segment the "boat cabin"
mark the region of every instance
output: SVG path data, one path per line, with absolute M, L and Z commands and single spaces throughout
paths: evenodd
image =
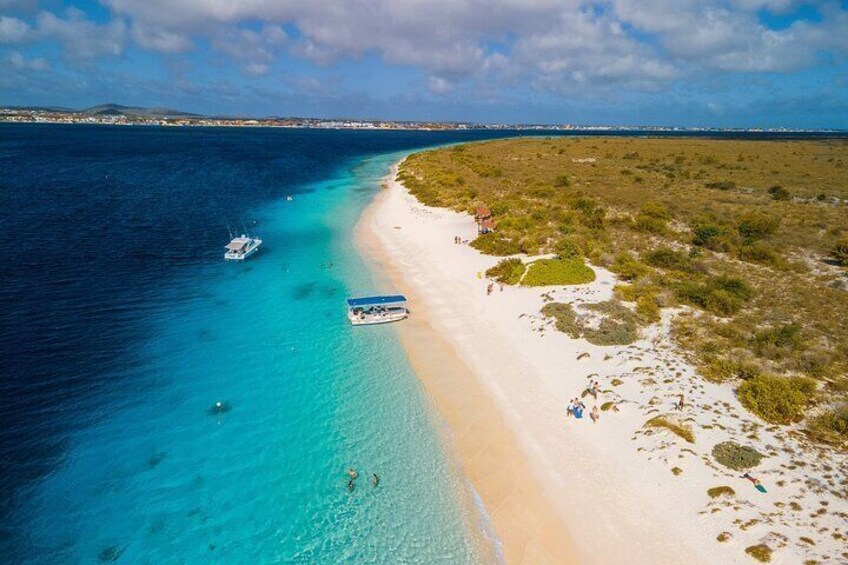
M 348 311 L 348 318 L 352 325 L 369 325 L 386 323 L 398 321 L 408 317 L 409 312 L 405 305 L 407 299 L 401 295 L 382 295 L 369 297 L 347 299 Z

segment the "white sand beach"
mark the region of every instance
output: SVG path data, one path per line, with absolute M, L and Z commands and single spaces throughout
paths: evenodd
M 612 298 L 615 275 L 597 267 L 595 283 L 571 287 L 505 287 L 487 296 L 484 272 L 499 260 L 453 239 L 472 240 L 478 232 L 472 216 L 423 206 L 396 181 L 394 170 L 382 191 L 360 221 L 356 236 L 363 251 L 388 278 L 387 283 L 410 296 L 411 319 L 396 326 L 416 371 L 449 428 L 449 442 L 490 515 L 508 563 L 756 563 L 744 549 L 763 542 L 773 550 L 772 563 L 846 562 L 843 552 L 848 551 L 848 502 L 833 493 L 834 480 L 844 494 L 845 457 L 829 451 L 805 456 L 802 440 L 794 438 L 791 428 L 774 428 L 758 423 L 738 403 L 730 386 L 713 385 L 697 376 L 667 336 L 671 312 L 630 346 L 595 346 L 557 331 L 539 312 L 547 299 L 578 304 Z M 764 495 L 738 473 L 715 464 L 709 454 L 716 443 L 733 439 L 751 445 L 768 456 L 753 472 L 769 490 Z M 696 442 L 690 443 L 664 429 L 644 427 L 646 420 L 664 414 L 692 428 Z M 582 398 L 588 407 L 582 421 L 565 416 L 568 400 L 580 396 L 592 379 L 600 383 L 601 394 Z M 597 424 L 588 416 L 591 408 L 613 401 L 619 410 L 602 410 Z M 736 494 L 709 498 L 708 488 L 730 486 Z M 687 406 L 677 411 L 673 405 L 682 392 Z

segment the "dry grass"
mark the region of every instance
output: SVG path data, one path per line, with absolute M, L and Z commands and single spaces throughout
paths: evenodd
M 640 326 L 658 321 L 660 308 L 684 303 L 693 307 L 692 313 L 675 317 L 673 337 L 688 352 L 706 377 L 716 381 L 750 379 L 762 373 L 829 379 L 848 372 L 848 292 L 838 286 L 848 282 L 834 263 L 843 260 L 848 238 L 848 144 L 844 141 L 753 141 L 690 139 L 584 138 L 498 140 L 424 152 L 408 157 L 399 176 L 416 196 L 427 204 L 468 211 L 483 202 L 493 211 L 497 232 L 473 243 L 483 253 L 498 254 L 554 252 L 576 259 L 583 254 L 591 264 L 609 268 L 630 284 L 618 287 L 617 297 L 635 303 Z M 821 400 L 836 405 L 847 398 L 846 391 L 827 388 Z M 573 163 L 581 157 L 596 157 L 595 163 Z
M 661 428 L 665 429 L 691 443 L 695 443 L 695 437 L 693 431 L 687 426 L 673 421 L 661 416 L 659 416 L 647 421 L 645 425 L 648 427 Z

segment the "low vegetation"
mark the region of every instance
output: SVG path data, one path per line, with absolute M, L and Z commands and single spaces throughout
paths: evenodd
M 712 499 L 717 498 L 724 495 L 731 496 L 735 495 L 734 489 L 728 486 L 717 486 L 719 487 L 714 487 L 707 490 L 708 496 Z
M 763 455 L 753 448 L 748 446 L 743 446 L 731 441 L 727 441 L 715 445 L 712 451 L 713 458 L 720 464 L 728 468 L 738 471 L 742 471 L 756 467 L 761 462 Z
M 576 339 L 582 338 L 595 345 L 625 345 L 635 342 L 639 337 L 638 315 L 617 301 L 611 300 L 606 302 L 586 304 L 581 307 L 588 312 L 580 317 L 571 305 L 562 303 L 550 303 L 545 305 L 542 310 L 542 314 L 555 320 L 555 325 L 557 329 Z
M 750 546 L 745 549 L 746 553 L 758 561 L 764 563 L 768 563 L 771 561 L 772 551 L 770 547 L 764 544 L 757 544 L 759 545 Z
M 848 143 L 841 140 L 799 141 L 741 141 L 698 139 L 566 138 L 497 140 L 412 154 L 401 166 L 400 179 L 423 203 L 471 213 L 481 203 L 492 209 L 496 232 L 478 237 L 471 245 L 490 255 L 554 253 L 557 259 L 529 267 L 524 284 L 565 284 L 570 281 L 589 281 L 590 266 L 608 268 L 624 283 L 616 287 L 616 298 L 627 303 L 638 327 L 659 321 L 662 308 L 686 306 L 672 321 L 672 336 L 706 377 L 717 382 L 743 382 L 737 389 L 745 406 L 770 422 L 793 422 L 804 416 L 814 391 L 796 377 L 828 382 L 848 372 L 848 295 L 843 268 L 848 266 Z M 623 344 L 627 339 L 591 333 L 569 306 L 548 304 L 545 310 L 557 320 L 557 328 L 593 339 Z M 810 438 L 835 445 L 842 422 L 833 408 L 805 424 Z M 823 405 L 840 406 L 848 400 L 848 390 L 819 386 L 816 401 Z M 504 268 L 491 277 L 516 285 L 517 267 Z M 627 323 L 607 335 L 631 329 Z
M 695 443 L 695 436 L 691 429 L 687 426 L 676 422 L 661 416 L 659 416 L 647 421 L 645 425 L 648 427 L 659 428 L 665 429 L 691 443 Z
M 848 404 L 843 404 L 834 408 L 830 408 L 810 419 L 806 428 L 809 436 L 816 440 L 836 446 L 841 447 L 848 445 Z
M 542 259 L 531 263 L 526 274 L 521 282 L 524 286 L 546 286 L 565 285 L 586 284 L 595 280 L 595 272 L 586 265 L 582 259 Z
M 519 283 L 526 269 L 525 265 L 519 258 L 510 258 L 499 261 L 497 264 L 486 271 L 486 276 L 495 280 L 500 283 L 514 285 Z
M 789 424 L 801 420 L 816 391 L 816 382 L 810 378 L 795 376 L 786 377 L 771 375 L 759 375 L 742 383 L 736 392 L 743 406 L 769 423 L 778 424 Z

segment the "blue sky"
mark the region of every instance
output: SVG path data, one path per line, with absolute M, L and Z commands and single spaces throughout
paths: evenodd
M 106 102 L 175 108 L 209 114 L 338 117 L 531 123 L 776 127 L 848 127 L 848 0 L 805 2 L 790 0 L 609 0 L 601 3 L 576 0 L 364 0 L 352 1 L 288 0 L 0 0 L 0 104 L 84 107 Z

